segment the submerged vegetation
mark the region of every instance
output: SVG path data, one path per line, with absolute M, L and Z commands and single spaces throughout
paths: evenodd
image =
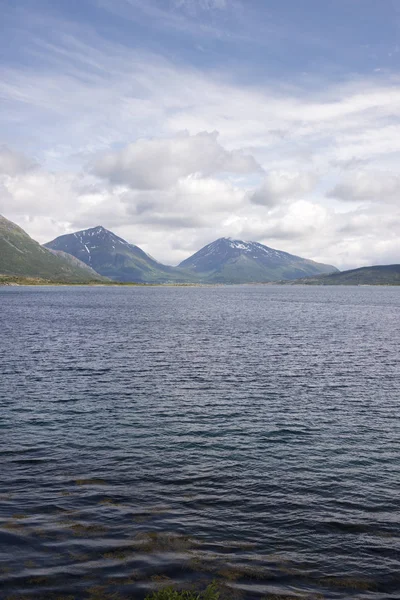
M 222 552 L 204 548 L 203 541 L 190 536 L 172 532 L 153 530 L 143 530 L 128 538 L 125 544 L 117 546 L 111 543 L 106 550 L 94 547 L 86 553 L 69 553 L 72 564 L 108 561 L 111 576 L 99 579 L 93 578 L 91 587 L 86 588 L 84 598 L 91 600 L 118 600 L 135 598 L 133 586 L 145 584 L 154 590 L 148 593 L 144 600 L 245 600 L 247 586 L 255 584 L 264 586 L 278 583 L 283 576 L 288 576 L 292 582 L 296 581 L 299 587 L 294 595 L 272 593 L 262 596 L 262 600 L 322 600 L 325 596 L 319 592 L 311 592 L 304 588 L 316 581 L 321 590 L 342 592 L 346 589 L 349 593 L 375 591 L 379 588 L 372 579 L 351 577 L 316 577 L 308 564 L 294 564 L 284 555 L 277 553 L 262 555 L 234 557 L 237 551 L 241 553 L 254 550 L 254 545 L 245 542 L 224 544 Z M 70 532 L 73 536 L 93 540 L 112 531 L 109 526 L 98 522 L 75 522 L 68 519 L 78 515 L 79 511 L 63 510 L 59 516 L 61 539 Z M 185 584 L 177 583 L 170 569 L 159 568 L 156 574 L 150 574 L 143 564 L 143 554 L 157 555 L 180 554 L 180 572 L 185 574 Z M 57 577 L 45 576 L 40 569 L 40 564 L 29 559 L 23 565 L 29 570 L 24 581 L 31 590 L 43 589 L 55 584 Z M 9 521 L 2 524 L 3 529 L 13 534 L 20 534 L 28 519 L 26 514 L 14 513 Z M 49 539 L 58 531 L 31 529 L 28 521 L 25 534 L 32 532 L 36 537 Z M 103 480 L 91 479 L 80 479 L 78 485 L 97 484 Z M 112 498 L 106 497 L 107 503 L 96 506 L 113 506 Z M 44 598 L 61 600 L 62 596 L 44 596 L 39 597 Z M 123 563 L 126 574 L 119 572 L 119 564 Z M 73 594 L 67 599 L 76 600 L 82 597 Z M 6 596 L 7 600 L 16 600 L 12 595 Z M 153 518 L 156 511 L 150 511 Z
M 219 600 L 220 596 L 217 585 L 214 583 L 208 586 L 203 592 L 198 592 L 187 590 L 179 591 L 171 587 L 164 588 L 146 597 L 146 600 Z
M 85 577 L 92 585 L 84 590 L 84 596 L 74 590 L 67 600 L 133 600 L 140 588 L 141 598 L 147 593 L 145 600 L 245 600 L 249 586 L 265 589 L 259 600 L 321 600 L 332 592 L 353 594 L 379 591 L 379 584 L 370 578 L 316 574 L 311 564 L 292 561 L 284 552 L 260 554 L 255 543 L 244 540 L 213 544 L 205 543 L 204 539 L 178 532 L 159 529 L 158 518 L 170 511 L 171 507 L 158 503 L 148 507 L 147 511 L 140 513 L 141 522 L 148 522 L 152 529 L 143 529 L 137 522 L 137 515 L 131 514 L 130 527 L 124 527 L 124 535 L 119 544 L 115 543 L 112 519 L 118 519 L 130 509 L 134 509 L 123 496 L 102 495 L 106 479 L 82 477 L 74 480 L 75 495 L 84 492 L 85 503 L 78 509 L 67 495 L 65 505 L 54 511 L 52 521 L 43 529 L 39 528 L 32 515 L 20 512 L 11 512 L 8 519 L 0 525 L 10 535 L 34 536 L 45 543 L 75 539 L 76 548 L 68 554 L 66 565 L 81 568 L 85 563 L 90 570 Z M 46 590 L 59 584 L 58 576 L 44 574 L 39 561 L 27 555 L 24 566 L 23 582 L 29 590 L 42 591 L 41 600 L 62 600 L 63 596 L 48 595 Z M 295 593 L 276 593 L 275 588 L 281 585 L 283 579 L 297 588 Z M 310 585 L 318 585 L 319 591 L 309 592 Z M 94 563 L 100 567 L 101 574 L 92 571 Z M 169 566 L 163 562 L 167 556 L 172 557 Z M 7 578 L 8 572 L 4 567 L 0 572 Z M 94 496 L 88 503 L 87 490 Z M 16 600 L 15 596 L 9 595 L 6 600 Z M 152 563 L 157 571 L 148 569 Z M 60 554 L 56 562 L 64 557 Z M 79 540 L 84 540 L 84 547 Z

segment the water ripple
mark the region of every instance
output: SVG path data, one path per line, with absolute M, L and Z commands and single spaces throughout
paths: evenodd
M 180 587 L 219 582 L 222 599 L 354 598 L 369 600 L 400 599 L 400 547 L 399 508 L 400 449 L 399 290 L 394 288 L 322 288 L 263 286 L 244 286 L 221 288 L 0 288 L 2 340 L 0 346 L 0 572 L 1 598 L 73 599 L 128 598 L 144 599 L 147 594 L 171 582 Z

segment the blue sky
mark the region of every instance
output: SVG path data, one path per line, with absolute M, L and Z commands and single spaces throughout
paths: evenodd
M 400 262 L 399 227 L 400 159 L 400 4 L 392 0 L 173 0 L 1 0 L 2 32 L 0 39 L 0 212 L 21 225 L 42 243 L 65 232 L 101 224 L 142 247 L 160 260 L 175 264 L 206 243 L 223 235 L 253 240 L 344 268 L 373 263 Z

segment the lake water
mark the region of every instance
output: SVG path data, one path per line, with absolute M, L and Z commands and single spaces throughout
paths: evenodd
M 0 598 L 141 599 L 169 582 L 180 587 L 219 581 L 222 599 L 352 598 L 363 599 L 400 598 L 400 288 L 271 286 L 234 286 L 202 288 L 180 287 L 87 288 L 83 287 L 0 288 Z

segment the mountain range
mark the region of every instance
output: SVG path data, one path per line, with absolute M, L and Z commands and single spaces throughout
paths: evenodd
M 130 244 L 110 231 L 100 226 L 93 228 L 61 236 L 45 245 L 48 249 L 67 252 L 84 262 L 102 275 L 121 282 L 165 283 L 169 282 L 204 283 L 242 283 L 275 281 L 282 279 L 292 279 L 337 271 L 333 266 L 321 264 L 276 250 L 255 242 L 246 242 L 229 238 L 221 238 L 203 248 L 176 267 L 167 266 L 158 262 L 135 245 Z
M 221 238 L 207 245 L 175 267 L 162 264 L 135 245 L 128 242 L 101 226 L 96 227 L 61 236 L 42 246 L 34 240 L 17 225 L 0 216 L 0 283 L 24 280 L 30 283 L 127 283 L 195 283 L 204 284 L 264 283 L 273 282 L 320 285 L 400 284 L 400 265 L 375 266 L 341 272 L 333 266 L 315 262 L 258 243 L 229 238 Z

